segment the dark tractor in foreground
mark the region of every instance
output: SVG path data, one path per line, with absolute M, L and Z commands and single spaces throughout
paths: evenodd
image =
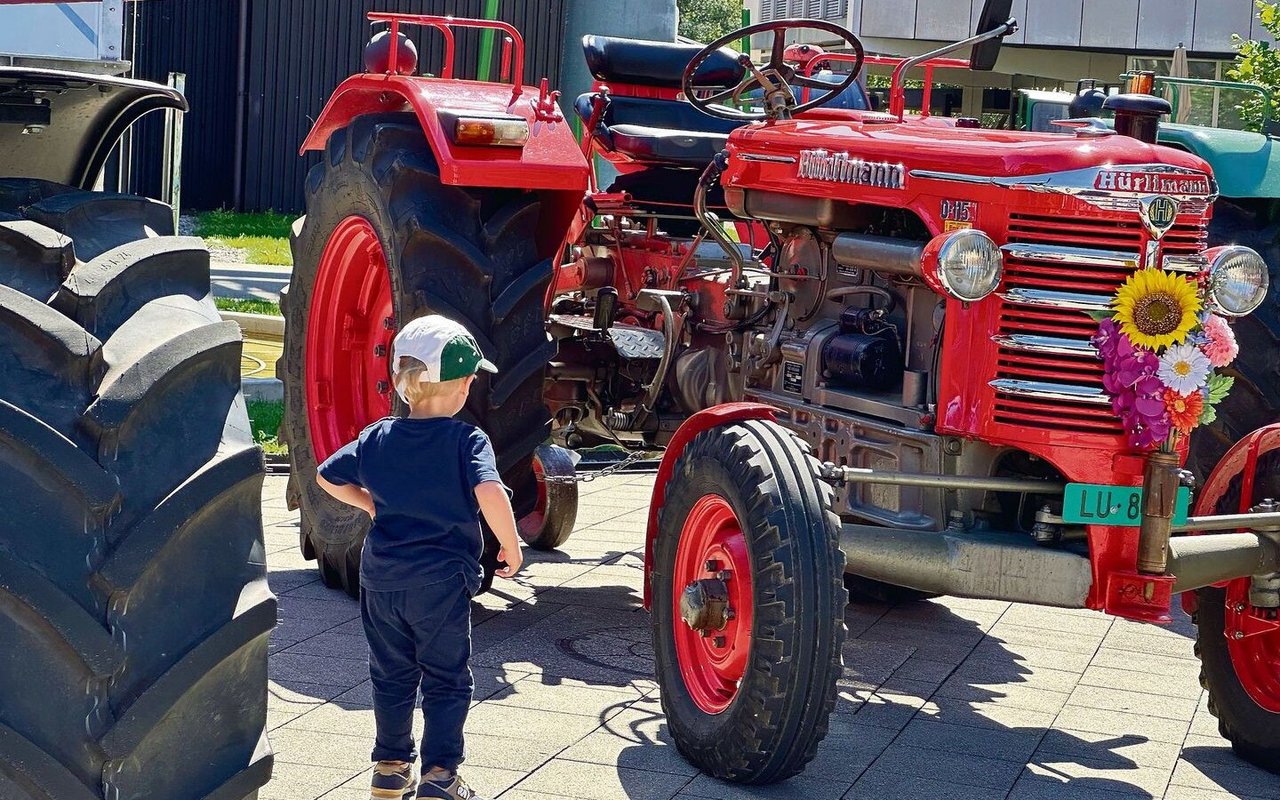
M 270 777 L 273 759 L 266 733 L 268 635 L 276 622 L 276 602 L 267 585 L 261 516 L 262 454 L 251 435 L 240 385 L 241 335 L 236 323 L 222 321 L 210 294 L 209 255 L 201 239 L 175 236 L 172 208 L 152 199 L 92 190 L 119 136 L 144 112 L 185 108 L 186 100 L 171 88 L 139 81 L 37 68 L 0 68 L 0 388 L 0 772 L 0 797 L 10 800 L 140 800 L 144 798 L 253 798 Z

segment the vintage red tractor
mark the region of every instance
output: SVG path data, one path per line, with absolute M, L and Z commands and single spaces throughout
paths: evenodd
M 897 598 L 947 594 L 1089 609 L 1156 623 L 1168 620 L 1174 592 L 1197 618 L 1204 678 L 1224 733 L 1242 756 L 1275 771 L 1280 757 L 1280 508 L 1280 425 L 1247 435 L 1203 482 L 1191 518 L 1180 502 L 1185 435 L 1152 452 L 1113 411 L 1098 353 L 1116 343 L 1091 343 L 1119 288 L 1133 276 L 1175 282 L 1225 316 L 1246 314 L 1266 296 L 1265 268 L 1255 252 L 1205 244 L 1215 182 L 1201 159 L 1153 144 L 1154 112 L 1135 98 L 1127 136 L 1081 121 L 1073 137 L 976 129 L 976 124 L 825 104 L 855 91 L 863 47 L 852 33 L 822 22 L 773 22 L 744 29 L 706 47 L 587 36 L 583 47 L 598 84 L 574 104 L 585 130 L 577 144 L 551 90 L 522 84 L 523 41 L 504 23 L 386 14 L 389 31 L 368 50 L 368 70 L 340 85 L 302 148 L 323 154 L 307 181 L 308 215 L 296 225 L 294 274 L 286 304 L 286 419 L 304 547 L 330 585 L 353 591 L 366 519 L 329 501 L 312 483 L 316 462 L 393 406 L 386 353 L 397 322 L 431 310 L 465 322 L 501 371 L 481 378 L 466 413 L 492 435 L 531 545 L 559 544 L 573 513 L 569 460 L 559 448 L 614 442 L 629 448 L 665 447 L 646 531 L 646 594 L 664 710 L 678 748 L 708 774 L 752 784 L 794 776 L 813 756 L 835 701 L 847 590 Z M 452 79 L 453 29 L 495 27 L 506 35 L 499 83 Z M 788 61 L 787 33 L 817 25 L 845 40 L 854 61 L 846 76 L 813 78 Z M 1007 0 L 987 4 L 977 36 L 931 56 L 970 46 L 974 69 L 990 69 L 1002 38 L 1015 28 Z M 402 26 L 430 26 L 446 36 L 446 63 L 435 77 L 420 76 Z M 725 46 L 751 34 L 772 34 L 769 63 L 760 66 Z M 609 189 L 597 188 L 586 157 L 600 154 L 621 173 Z

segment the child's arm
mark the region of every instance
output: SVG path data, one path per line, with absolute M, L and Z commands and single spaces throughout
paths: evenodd
M 498 481 L 485 481 L 475 485 L 475 495 L 483 517 L 496 536 L 501 546 L 498 559 L 507 565 L 497 570 L 495 574 L 506 579 L 513 578 L 522 565 L 523 559 L 512 509 L 505 487 Z
M 327 480 L 321 475 L 317 474 L 316 478 L 318 485 L 337 500 L 351 506 L 364 510 L 372 518 L 375 513 L 374 504 L 370 493 L 364 488 L 351 484 L 338 485 Z

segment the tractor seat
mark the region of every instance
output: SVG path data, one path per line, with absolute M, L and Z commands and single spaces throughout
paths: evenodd
M 704 114 L 686 102 L 610 95 L 609 103 L 593 136 L 606 150 L 618 153 L 636 162 L 658 166 L 671 166 L 703 169 L 725 146 L 728 134 L 743 123 L 721 119 Z M 580 95 L 575 104 L 575 110 L 584 123 L 591 121 L 592 93 Z
M 624 83 L 671 88 L 681 88 L 684 70 L 702 47 L 696 44 L 675 43 L 592 35 L 585 35 L 583 39 L 583 48 L 587 64 L 593 76 L 599 81 Z M 705 60 L 694 77 L 694 85 L 728 87 L 736 84 L 743 79 L 744 67 L 737 62 L 738 54 L 723 48 Z
M 609 129 L 615 151 L 627 155 L 634 161 L 650 164 L 705 168 L 726 145 L 726 136 L 690 131 L 679 131 L 635 125 L 616 125 Z

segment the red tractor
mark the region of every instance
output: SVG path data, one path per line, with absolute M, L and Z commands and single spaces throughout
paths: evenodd
M 577 143 L 549 88 L 523 85 L 521 36 L 503 23 L 391 14 L 372 16 L 390 26 L 367 50 L 367 70 L 340 85 L 302 148 L 323 154 L 307 181 L 308 215 L 295 227 L 295 269 L 286 304 L 286 421 L 305 555 L 317 559 L 327 585 L 353 590 L 366 517 L 332 503 L 312 482 L 316 463 L 374 419 L 399 410 L 388 381 L 387 349 L 398 321 L 435 311 L 465 322 L 501 371 L 481 376 L 466 413 L 492 435 L 529 544 L 554 548 L 568 533 L 574 511 L 570 460 L 560 448 L 612 443 L 635 449 L 665 447 L 646 531 L 646 595 L 665 716 L 679 750 L 706 773 L 761 784 L 796 775 L 813 756 L 836 698 L 847 591 L 901 599 L 946 594 L 1096 610 L 1140 621 L 1167 622 L 1174 592 L 1197 618 L 1204 679 L 1224 734 L 1244 758 L 1276 771 L 1280 756 L 1280 508 L 1280 425 L 1247 435 L 1204 480 L 1188 520 L 1179 466 L 1187 437 L 1153 451 L 1112 412 L 1099 323 L 1130 278 L 1173 281 L 1226 316 L 1246 314 L 1266 296 L 1265 264 L 1248 249 L 1206 247 L 1214 180 L 1198 157 L 1153 145 L 1157 113 L 1140 98 L 1119 101 L 1120 134 L 1081 120 L 1073 137 L 977 129 L 975 121 L 943 121 L 849 106 L 863 52 L 856 36 L 828 23 L 778 21 L 746 28 L 705 47 L 587 36 L 583 47 L 598 84 L 574 104 L 585 131 Z M 454 28 L 495 27 L 506 35 L 499 83 L 452 79 Z M 800 68 L 785 37 L 800 27 L 820 27 L 846 41 L 853 63 L 845 76 L 816 78 Z M 1016 29 L 1007 0 L 988 2 L 975 37 L 924 58 L 971 46 L 973 69 L 991 69 L 1001 38 Z M 430 26 L 446 37 L 446 64 L 433 78 L 420 75 L 402 26 Z M 751 35 L 773 34 L 766 65 L 725 46 Z M 587 156 L 608 159 L 620 175 L 607 190 L 596 187 Z

